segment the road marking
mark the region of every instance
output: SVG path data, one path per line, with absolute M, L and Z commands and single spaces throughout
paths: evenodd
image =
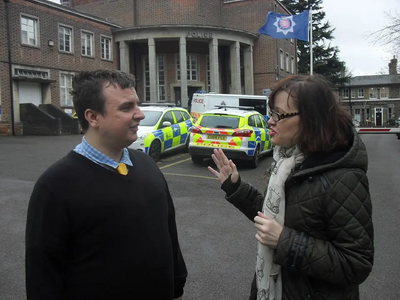
M 171 166 L 184 162 L 191 160 L 191 158 L 186 158 L 188 159 L 181 160 L 174 163 L 170 164 L 160 167 L 160 169 L 164 169 Z
M 207 179 L 218 180 L 218 178 L 214 177 L 207 176 L 193 175 L 184 174 L 172 173 L 162 173 L 166 175 L 178 176 L 187 177 L 191 177 Z

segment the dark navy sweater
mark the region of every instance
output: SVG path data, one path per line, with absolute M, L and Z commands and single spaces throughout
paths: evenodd
M 26 234 L 26 283 L 28 300 L 61 299 L 65 300 L 118 299 L 160 299 L 171 300 L 183 294 L 187 272 L 178 241 L 174 207 L 167 184 L 160 170 L 150 157 L 138 151 L 132 151 L 130 155 L 133 165 L 128 174 L 124 176 L 109 170 L 72 151 L 51 167 L 38 179 L 31 196 L 28 211 Z

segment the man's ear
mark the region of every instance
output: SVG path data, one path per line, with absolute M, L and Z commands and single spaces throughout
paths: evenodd
M 89 109 L 87 109 L 84 114 L 84 116 L 88 122 L 89 123 L 89 127 L 96 128 L 98 128 L 99 124 L 98 122 L 98 118 L 100 114 L 97 112 L 93 110 Z

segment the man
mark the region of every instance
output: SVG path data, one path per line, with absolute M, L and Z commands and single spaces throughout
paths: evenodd
M 187 272 L 178 241 L 174 205 L 166 182 L 160 170 L 150 157 L 139 151 L 128 151 L 126 147 L 136 140 L 139 123 L 145 118 L 138 105 L 139 100 L 134 87 L 135 83 L 133 76 L 117 71 L 100 70 L 91 72 L 80 72 L 73 80 L 73 101 L 84 135 L 82 143 L 53 165 L 38 179 L 31 196 L 28 211 L 26 234 L 26 283 L 28 300 L 51 300 L 146 299 L 182 299 Z

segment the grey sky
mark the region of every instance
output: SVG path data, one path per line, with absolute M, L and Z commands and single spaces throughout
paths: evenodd
M 382 68 L 387 72 L 387 66 L 393 55 L 399 55 L 399 53 L 393 53 L 385 51 L 386 47 L 372 45 L 373 39 L 367 38 L 369 34 L 383 28 L 389 24 L 386 18 L 385 12 L 391 12 L 392 16 L 396 11 L 400 12 L 400 0 L 323 0 L 322 7 L 326 14 L 326 18 L 330 23 L 332 27 L 336 29 L 333 34 L 335 39 L 331 41 L 332 46 L 337 46 L 340 50 L 339 58 L 346 63 L 347 68 L 354 76 L 379 74 Z

